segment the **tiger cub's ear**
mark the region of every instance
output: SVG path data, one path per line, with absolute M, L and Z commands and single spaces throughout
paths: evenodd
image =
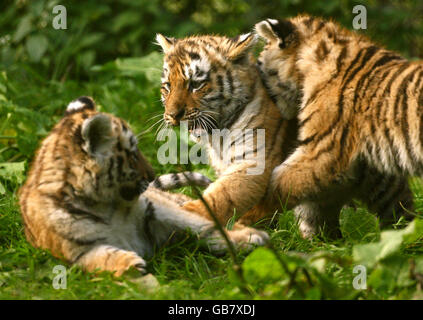
M 66 109 L 65 114 L 66 115 L 73 114 L 73 113 L 82 111 L 88 109 L 92 110 L 96 110 L 96 105 L 93 99 L 93 98 L 86 96 L 82 96 L 69 103 Z
M 256 34 L 252 33 L 248 33 L 236 37 L 232 39 L 231 40 L 231 44 L 228 49 L 226 55 L 229 60 L 235 60 L 242 57 L 255 45 L 257 41 L 257 37 Z
M 266 19 L 266 20 L 260 22 L 255 25 L 255 29 L 258 35 L 265 39 L 266 41 L 271 42 L 279 41 L 279 48 L 283 49 L 289 46 L 297 37 L 297 31 L 295 25 L 291 22 L 287 20 Z
M 82 125 L 81 132 L 82 137 L 84 141 L 83 149 L 88 153 L 93 156 L 97 157 L 105 153 L 111 149 L 115 140 L 113 137 L 112 122 L 110 117 L 104 114 L 98 114 L 85 120 Z
M 175 45 L 176 41 L 176 39 L 174 38 L 166 37 L 161 34 L 156 34 L 156 38 L 157 44 L 161 46 L 164 53 L 167 54 L 171 48 Z
M 278 21 L 277 20 L 271 19 L 267 19 L 256 24 L 255 26 L 255 30 L 258 35 L 263 38 L 267 41 L 271 42 L 279 40 L 278 39 L 278 37 L 272 27 L 273 24 L 277 25 Z

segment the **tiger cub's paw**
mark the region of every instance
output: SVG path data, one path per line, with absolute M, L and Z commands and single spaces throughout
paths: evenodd
M 111 266 L 113 271 L 115 271 L 115 276 L 120 276 L 124 273 L 132 268 L 138 270 L 142 275 L 147 273 L 146 269 L 147 265 L 146 261 L 139 256 L 135 252 L 122 250 L 117 252 L 116 251 L 115 265 Z
M 85 255 L 78 264 L 88 271 L 95 272 L 108 271 L 113 272 L 114 276 L 120 276 L 130 269 L 137 269 L 140 273 L 145 274 L 147 265 L 146 261 L 133 251 L 122 250 L 112 246 L 101 246 L 94 249 Z
M 258 245 L 259 246 L 265 245 L 269 240 L 269 235 L 264 231 L 249 227 L 239 225 L 233 229 L 228 231 L 231 240 L 238 248 L 251 249 Z
M 225 230 L 229 240 L 234 246 L 236 249 L 251 250 L 256 246 L 261 246 L 266 244 L 269 240 L 269 236 L 265 231 L 261 231 L 253 228 L 242 226 L 242 227 L 238 225 L 234 230 Z M 227 250 L 227 243 L 220 233 L 219 231 L 215 230 L 208 240 L 208 244 L 211 251 L 220 254 Z

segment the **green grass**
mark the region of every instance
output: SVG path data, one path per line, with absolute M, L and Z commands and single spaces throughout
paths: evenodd
M 86 273 L 51 256 L 48 252 L 31 247 L 25 239 L 16 194 L 40 139 L 44 137 L 61 116 L 67 103 L 81 95 L 91 95 L 96 99 L 101 111 L 110 112 L 127 120 L 137 134 L 152 126 L 151 117 L 163 112 L 159 99 L 160 55 L 154 54 L 137 60 L 126 59 L 96 67 L 91 73 L 91 78 L 84 81 L 48 81 L 27 66 L 0 74 L 0 299 L 405 299 L 422 298 L 420 278 L 423 273 L 423 220 L 418 219 L 406 230 L 408 223 L 402 220 L 390 228 L 393 232 L 380 231 L 377 219 L 364 208 L 344 209 L 341 216 L 342 239 L 335 241 L 326 239 L 323 234 L 311 240 L 302 240 L 292 211 L 275 214 L 273 218 L 276 222 L 272 228 L 266 227 L 271 236 L 271 244 L 265 248 L 259 248 L 251 253 L 240 252 L 237 257 L 242 273 L 241 280 L 234 270 L 234 264 L 229 255 L 217 257 L 203 250 L 194 236 L 188 235 L 177 243 L 159 250 L 148 262 L 148 270 L 157 279 L 158 285 L 147 285 L 134 272 L 115 280 L 108 272 L 98 275 Z M 183 167 L 176 165 L 161 166 L 156 160 L 156 151 L 160 144 L 154 141 L 154 129 L 141 137 L 139 147 L 153 165 L 157 174 L 181 171 Z M 67 266 L 67 289 L 57 290 L 52 287 L 53 267 L 60 264 Z M 367 266 L 367 290 L 353 289 L 354 267 L 359 264 Z M 419 180 L 414 179 L 411 184 L 415 194 L 416 212 L 423 212 L 423 189 Z M 211 169 L 204 165 L 192 167 L 212 178 L 213 174 Z M 186 188 L 178 191 L 193 195 L 192 190 Z M 15 165 L 2 168 L 2 163 L 18 163 Z M 20 169 L 23 161 L 25 170 Z

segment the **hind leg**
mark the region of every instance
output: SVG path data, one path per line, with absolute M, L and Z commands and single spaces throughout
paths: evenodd
M 388 175 L 381 173 L 375 169 L 368 169 L 372 172 L 367 172 L 366 187 L 362 187 L 362 191 L 359 197 L 368 207 L 371 211 L 376 213 L 380 218 L 381 225 L 382 227 L 390 225 L 396 222 L 402 215 L 407 219 L 412 219 L 413 215 L 409 213 L 414 210 L 413 199 L 413 194 L 409 186 L 408 179 L 405 177 Z
M 316 202 L 307 201 L 307 202 L 302 203 L 294 208 L 294 213 L 297 219 L 300 232 L 302 237 L 310 239 L 321 232 L 326 236 L 333 239 L 340 238 L 341 236 L 339 220 L 339 217 L 342 204 L 337 203 L 329 204 L 320 204 Z
M 343 204 L 344 203 L 329 203 L 327 198 L 325 201 L 316 202 L 312 201 L 304 202 L 298 205 L 293 209 L 295 217 L 297 218 L 299 229 L 303 238 L 311 238 L 321 232 L 331 238 L 339 238 L 341 234 L 340 232 L 339 219 L 340 210 Z M 254 207 L 238 220 L 239 222 L 245 225 L 252 225 L 263 221 L 264 223 L 272 221 L 273 214 L 281 209 L 276 205 L 270 206 L 264 201 Z

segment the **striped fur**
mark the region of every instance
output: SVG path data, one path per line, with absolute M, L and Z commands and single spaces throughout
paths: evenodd
M 169 241 L 173 234 L 190 229 L 205 240 L 211 251 L 222 251 L 226 246 L 210 221 L 196 214 L 183 210 L 180 206 L 183 202 L 192 200 L 186 196 L 161 191 L 148 184 L 154 179 L 154 173 L 150 165 L 138 149 L 136 137 L 124 121 L 111 115 L 97 112 L 93 99 L 86 97 L 82 97 L 69 104 L 65 117 L 58 123 L 42 143 L 35 157 L 26 182 L 19 191 L 20 205 L 27 238 L 34 246 L 50 250 L 54 256 L 76 264 L 89 271 L 100 270 L 112 271 L 119 275 L 133 267 L 145 273 L 146 263 L 144 257 L 153 254 L 153 249 Z M 263 232 L 237 225 L 234 230 L 228 231 L 229 238 L 237 245 L 248 247 L 252 244 L 263 244 L 268 236 Z M 162 182 L 167 188 L 180 186 L 164 176 L 154 180 L 153 185 Z M 204 183 L 205 179 L 191 172 L 191 177 L 200 178 L 196 183 Z
M 167 190 L 179 188 L 187 186 L 193 186 L 207 187 L 211 182 L 211 180 L 205 176 L 197 172 L 184 172 L 182 173 L 177 173 L 165 174 L 159 177 L 155 178 L 155 180 L 149 184 L 151 185 L 149 186 L 159 189 L 163 190 Z
M 266 40 L 266 45 L 260 56 L 258 64 L 269 91 L 279 101 L 278 106 L 284 117 L 298 116 L 299 122 L 299 145 L 293 154 L 273 171 L 272 184 L 282 199 L 287 201 L 289 207 L 318 199 L 334 199 L 347 188 L 352 196 L 361 199 L 382 216 L 392 216 L 392 209 L 411 206 L 412 197 L 407 180 L 408 175 L 421 175 L 423 156 L 422 142 L 423 68 L 421 62 L 409 62 L 395 53 L 377 46 L 366 38 L 343 28 L 333 22 L 309 16 L 300 16 L 287 20 L 266 20 L 256 24 L 256 32 Z M 312 234 L 319 222 L 304 222 L 305 233 Z M 325 220 L 325 216 L 314 219 Z
M 169 125 L 178 125 L 182 121 L 187 121 L 193 138 L 212 133 L 214 129 L 220 129 L 224 134 L 215 144 L 210 134 L 206 143 L 211 164 L 218 175 L 218 179 L 205 190 L 203 196 L 224 225 L 235 214 L 241 216 L 240 223 L 250 224 L 274 212 L 277 206 L 269 204 L 265 201 L 272 169 L 284 160 L 295 145 L 297 120 L 288 121 L 283 120 L 277 108 L 268 95 L 262 83 L 250 50 L 256 44 L 256 37 L 252 34 L 246 34 L 233 38 L 218 36 L 194 36 L 181 39 L 168 38 L 161 35 L 155 37 L 165 53 L 162 80 L 162 100 L 165 107 L 164 118 Z M 208 217 L 208 213 L 201 201 L 195 200 L 185 204 L 184 208 Z M 253 146 L 247 150 L 235 149 L 236 143 L 243 140 Z M 265 143 L 257 145 L 258 129 L 265 129 Z M 248 170 L 263 165 L 263 172 L 248 175 Z M 224 161 L 226 155 L 231 155 L 230 161 Z M 258 154 L 263 154 L 265 159 L 258 159 Z

